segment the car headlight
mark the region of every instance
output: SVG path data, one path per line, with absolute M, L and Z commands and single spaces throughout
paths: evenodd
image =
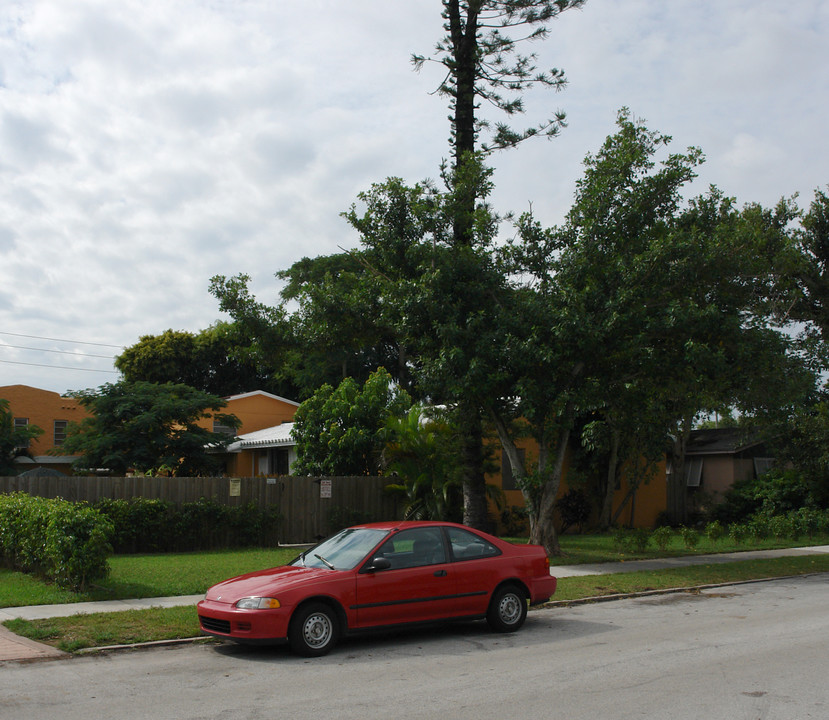
M 234 606 L 238 609 L 275 609 L 281 607 L 279 600 L 275 598 L 263 597 L 247 597 L 239 600 Z

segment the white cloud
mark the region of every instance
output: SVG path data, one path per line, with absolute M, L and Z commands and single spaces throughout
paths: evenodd
M 395 174 L 411 182 L 437 176 L 439 162 L 448 155 L 445 100 L 430 94 L 441 79 L 437 66 L 413 74 L 409 54 L 428 53 L 442 33 L 439 2 L 391 3 L 386 0 L 275 2 L 267 0 L 121 0 L 7 0 L 0 9 L 0 344 L 11 344 L 5 332 L 124 345 L 167 328 L 199 330 L 218 318 L 217 304 L 206 292 L 211 275 L 247 272 L 263 302 L 276 302 L 274 273 L 303 256 L 330 253 L 357 240 L 340 215 L 368 185 Z M 565 93 L 533 92 L 526 98 L 528 126 L 564 108 L 570 124 L 558 140 L 537 142 L 496 157 L 496 206 L 503 211 L 532 208 L 545 224 L 560 222 L 569 206 L 583 156 L 612 132 L 616 111 L 625 104 L 653 128 L 674 136 L 674 150 L 699 144 L 709 157 L 696 186 L 716 183 L 740 201 L 770 202 L 798 191 L 805 195 L 827 182 L 825 118 L 829 84 L 829 9 L 819 0 L 784 5 L 768 0 L 679 0 L 655 4 L 646 0 L 589 0 L 582 11 L 564 13 L 552 26 L 551 38 L 536 46 L 542 66 L 563 66 L 571 82 Z M 101 373 L 66 372 L 0 362 L 0 385 L 21 382 L 57 390 L 100 384 L 115 377 Z M 0 360 L 111 368 L 107 360 L 64 356 L 46 358 L 0 347 Z

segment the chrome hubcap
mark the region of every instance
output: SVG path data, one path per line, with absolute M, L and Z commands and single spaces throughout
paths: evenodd
M 499 606 L 499 616 L 504 623 L 509 625 L 517 622 L 521 614 L 520 598 L 511 593 L 504 596 L 501 600 Z
M 309 647 L 318 648 L 325 646 L 331 639 L 333 632 L 333 626 L 330 618 L 323 614 L 318 613 L 314 613 L 306 619 L 303 629 L 303 635 L 306 643 Z

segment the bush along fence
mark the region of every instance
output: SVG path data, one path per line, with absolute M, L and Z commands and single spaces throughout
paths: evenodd
M 54 581 L 60 586 L 75 590 L 85 590 L 89 583 L 105 577 L 109 570 L 107 560 L 112 551 L 110 540 L 114 529 L 111 521 L 89 505 L 74 503 L 58 499 L 48 499 L 30 496 L 23 493 L 14 493 L 10 495 L 0 495 L 0 554 L 8 566 L 26 572 L 40 574 Z
M 260 510 L 253 502 L 238 506 L 229 506 L 204 498 L 178 506 L 174 502 L 157 499 L 136 497 L 129 499 L 101 499 L 94 505 L 95 509 L 110 520 L 113 526 L 112 545 L 116 554 L 133 553 L 181 552 L 257 546 L 262 547 L 276 545 L 279 521 L 278 509 L 274 506 Z
M 259 533 L 259 539 L 251 543 L 264 545 L 309 543 L 331 534 L 345 525 L 376 520 L 399 519 L 401 510 L 396 499 L 384 490 L 390 479 L 382 477 L 343 477 L 321 478 L 287 476 L 283 477 L 200 478 L 66 476 L 62 477 L 0 477 L 0 493 L 24 492 L 34 496 L 64 499 L 99 506 L 112 518 L 134 514 L 144 541 L 127 533 L 116 533 L 115 543 L 117 548 L 157 546 L 157 551 L 182 548 L 181 539 L 190 532 L 183 528 L 170 528 L 169 524 L 200 528 L 208 538 L 208 547 L 220 547 L 224 533 L 241 539 L 232 541 L 244 545 L 251 534 Z M 158 504 L 127 507 L 106 501 L 156 500 Z M 170 506 L 178 507 L 181 513 L 173 516 Z M 220 522 L 223 529 L 214 529 L 212 521 Z M 156 540 L 151 539 L 153 530 L 161 534 Z

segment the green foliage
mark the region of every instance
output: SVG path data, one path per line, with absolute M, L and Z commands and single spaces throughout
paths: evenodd
M 408 411 L 411 401 L 407 393 L 395 386 L 390 375 L 382 367 L 369 376 L 362 388 L 351 378 L 347 378 L 335 389 L 326 384 L 299 406 L 294 417 L 293 436 L 296 442 L 297 459 L 292 469 L 294 475 L 328 476 L 375 475 L 380 473 L 386 423 L 390 417 L 401 417 Z
M 758 513 L 768 516 L 780 516 L 801 508 L 826 508 L 825 488 L 815 482 L 796 469 L 775 469 L 758 477 L 738 481 L 726 492 L 723 502 L 711 512 L 721 522 L 741 522 Z
M 747 524 L 739 523 L 734 523 L 729 526 L 728 534 L 731 540 L 738 545 L 743 544 L 750 536 L 751 532 L 749 527 Z
M 21 428 L 16 428 L 14 424 L 14 417 L 9 408 L 9 401 L 0 398 L 0 475 L 9 476 L 14 475 L 18 472 L 13 460 L 17 457 L 29 455 L 27 449 L 30 441 L 42 434 L 43 430 L 34 425 Z
M 556 504 L 561 520 L 561 532 L 564 533 L 571 527 L 576 526 L 581 530 L 589 518 L 591 510 L 591 504 L 585 492 L 579 488 L 570 488 L 564 495 L 559 498 Z
M 48 499 L 30 496 L 23 493 L 14 493 L 10 495 L 0 495 L 0 554 L 10 566 L 31 573 L 41 574 L 53 580 L 60 586 L 82 591 L 91 582 L 105 577 L 108 572 L 107 558 L 112 552 L 110 541 L 113 531 L 111 521 L 86 503 L 77 504 L 59 499 Z
M 102 499 L 94 506 L 98 511 L 110 519 L 113 525 L 113 544 L 116 553 L 182 552 L 241 547 L 264 546 L 275 543 L 280 514 L 276 508 L 260 509 L 255 503 L 239 506 L 229 506 L 204 498 L 178 506 L 166 500 L 135 497 L 130 499 Z
M 539 70 L 535 63 L 535 54 L 523 55 L 517 51 L 521 42 L 544 39 L 548 34 L 548 23 L 567 9 L 581 6 L 585 0 L 484 0 L 480 2 L 464 2 L 460 0 L 442 0 L 446 34 L 436 46 L 434 57 L 414 55 L 411 60 L 418 71 L 427 62 L 439 63 L 447 72 L 437 92 L 450 98 L 452 109 L 452 142 L 458 157 L 475 149 L 474 144 L 480 133 L 487 130 L 491 138 L 481 146 L 487 151 L 512 147 L 526 139 L 538 135 L 556 137 L 564 123 L 564 116 L 562 112 L 537 126 L 518 132 L 501 121 L 493 126 L 478 116 L 477 109 L 481 103 L 498 108 L 510 118 L 524 111 L 522 93 L 536 86 L 561 89 L 566 82 L 563 71 L 559 69 Z
M 143 473 L 164 466 L 172 469 L 172 473 L 179 476 L 194 476 L 211 474 L 220 466 L 214 451 L 224 448 L 233 438 L 221 433 L 214 433 L 197 425 L 198 421 L 211 417 L 225 425 L 236 428 L 240 424 L 235 416 L 219 412 L 227 403 L 221 398 L 182 384 L 120 381 L 114 384 L 106 384 L 97 390 L 76 393 L 80 403 L 92 412 L 92 416 L 70 426 L 61 452 L 82 455 L 75 465 L 87 468 L 107 468 L 112 474 L 121 475 L 131 468 Z
M 291 398 L 296 389 L 289 383 L 277 381 L 274 376 L 282 369 L 275 364 L 276 354 L 268 353 L 266 361 L 257 341 L 242 323 L 218 322 L 210 327 L 197 333 L 169 330 L 155 336 L 150 335 L 142 336 L 138 343 L 125 349 L 115 360 L 115 365 L 129 382 L 139 381 L 184 384 L 213 395 L 228 396 L 258 388 Z
M 378 519 L 368 512 L 337 506 L 332 506 L 328 514 L 328 529 L 330 534 L 335 533 L 345 528 L 353 526 L 377 521 Z
M 619 527 L 614 533 L 614 544 L 620 551 L 629 552 L 640 554 L 645 552 L 652 538 L 652 532 L 646 528 L 629 528 Z
M 384 458 L 387 473 L 397 476 L 399 482 L 389 484 L 385 490 L 404 500 L 404 518 L 412 519 L 460 520 L 462 500 L 461 487 L 457 462 L 457 437 L 452 427 L 446 420 L 431 413 L 422 405 L 415 404 L 404 417 L 391 417 L 386 421 Z
M 700 533 L 696 529 L 682 526 L 679 531 L 684 544 L 687 549 L 692 550 L 699 544 L 700 538 Z
M 726 529 L 719 521 L 715 520 L 706 525 L 704 532 L 710 541 L 716 543 L 724 537 L 726 533 Z
M 656 544 L 660 551 L 665 551 L 673 538 L 673 532 L 670 527 L 664 525 L 657 528 L 651 533 L 651 537 L 654 543 Z

